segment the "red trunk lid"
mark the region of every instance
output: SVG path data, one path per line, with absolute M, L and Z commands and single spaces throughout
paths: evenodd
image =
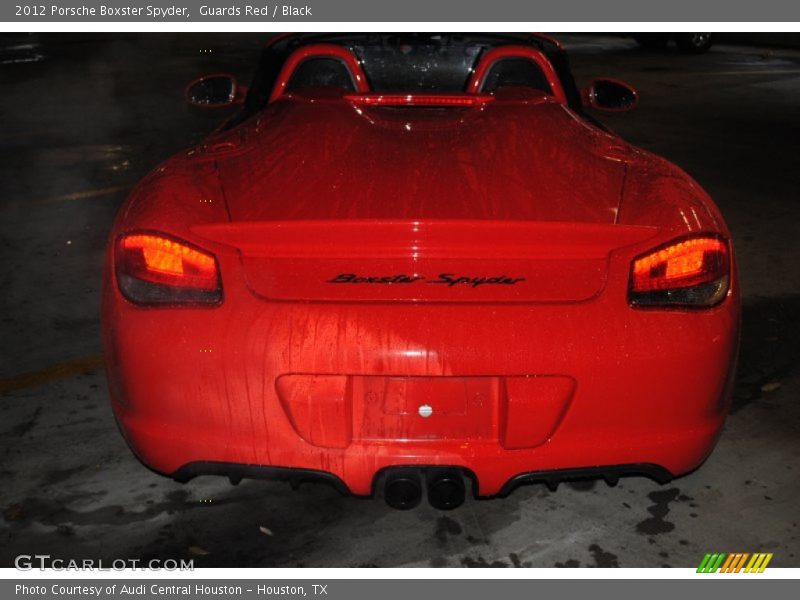
M 586 125 L 560 104 L 547 102 L 531 105 L 496 101 L 479 108 L 360 108 L 342 100 L 315 103 L 292 100 L 279 102 L 264 113 L 259 126 L 239 153 L 218 159 L 220 178 L 232 220 L 239 222 L 274 220 L 355 219 L 477 219 L 609 223 L 615 222 L 625 172 L 624 163 L 618 159 L 618 141 L 599 130 Z
M 239 248 L 249 288 L 258 295 L 274 300 L 369 301 L 580 301 L 593 297 L 603 288 L 610 251 L 652 236 L 653 229 L 614 225 L 625 172 L 612 137 L 586 125 L 560 104 L 540 100 L 535 103 L 493 102 L 475 109 L 363 108 L 341 101 L 285 100 L 268 109 L 242 151 L 218 160 L 220 176 L 232 223 L 195 227 L 198 235 Z

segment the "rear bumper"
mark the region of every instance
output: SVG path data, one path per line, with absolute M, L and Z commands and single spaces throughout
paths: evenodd
M 329 485 L 343 495 L 349 494 L 349 490 L 344 482 L 333 474 L 308 469 L 273 467 L 257 465 L 245 465 L 229 463 L 209 462 L 195 462 L 184 465 L 170 476 L 179 483 L 185 483 L 199 476 L 220 476 L 227 477 L 235 486 L 243 479 L 254 479 L 287 482 L 295 489 L 306 483 L 319 483 Z
M 199 445 L 180 430 L 153 435 L 153 426 L 126 419 L 118 408 L 117 413 L 126 438 L 137 456 L 148 466 L 183 483 L 199 475 L 215 475 L 229 477 L 234 483 L 243 478 L 265 479 L 286 481 L 296 486 L 306 482 L 325 482 L 344 494 L 372 496 L 379 473 L 390 468 L 444 466 L 459 468 L 467 472 L 475 484 L 475 495 L 481 497 L 506 496 L 518 486 L 530 483 L 544 483 L 550 486 L 567 480 L 599 477 L 611 482 L 623 476 L 645 476 L 663 484 L 673 477 L 693 470 L 703 462 L 715 445 L 722 423 L 712 424 L 706 428 L 664 438 L 656 443 L 641 436 L 616 436 L 619 443 L 598 442 L 599 436 L 584 444 L 556 443 L 556 436 L 547 444 L 535 449 L 508 451 L 493 443 L 473 444 L 461 449 L 432 442 L 425 447 L 394 443 L 352 445 L 344 450 L 326 450 L 322 452 L 298 438 L 294 448 L 288 446 L 282 449 L 280 463 L 270 464 L 266 458 L 251 464 L 232 462 L 231 448 L 221 445 Z
M 453 466 L 469 471 L 477 481 L 476 494 L 483 497 L 507 493 L 515 480 L 548 479 L 543 474 L 574 469 L 630 469 L 627 465 L 651 465 L 661 479 L 697 468 L 713 449 L 727 413 L 738 339 L 739 308 L 736 294 L 708 312 L 630 310 L 623 295 L 608 291 L 592 301 L 561 305 L 267 303 L 249 294 L 231 295 L 216 309 L 142 309 L 131 305 L 106 288 L 104 326 L 108 376 L 114 409 L 125 438 L 142 461 L 155 470 L 181 479 L 203 471 L 196 464 L 216 464 L 209 472 L 227 475 L 231 464 L 278 475 L 320 473 L 343 491 L 370 496 L 377 473 L 394 466 Z M 415 410 L 422 398 L 437 410 L 437 400 L 450 393 L 442 381 L 460 381 L 480 397 L 463 409 L 446 399 L 440 421 L 422 418 Z M 375 396 L 374 384 L 404 378 L 422 383 L 399 403 Z M 486 387 L 471 388 L 472 382 L 490 380 Z
M 179 483 L 185 483 L 199 476 L 226 476 L 235 486 L 243 479 L 252 479 L 287 482 L 295 489 L 306 483 L 327 484 L 343 495 L 350 494 L 347 485 L 338 477 L 330 473 L 314 470 L 209 462 L 195 462 L 183 466 L 170 476 Z M 634 464 L 524 473 L 520 473 L 511 479 L 500 489 L 497 496 L 506 497 L 519 487 L 531 484 L 543 483 L 553 490 L 562 482 L 592 479 L 603 479 L 610 485 L 615 485 L 620 478 L 631 476 L 647 477 L 661 484 L 669 482 L 673 477 L 670 473 L 658 465 Z M 477 481 L 474 473 L 468 473 L 468 478 Z M 377 491 L 373 485 L 373 492 Z

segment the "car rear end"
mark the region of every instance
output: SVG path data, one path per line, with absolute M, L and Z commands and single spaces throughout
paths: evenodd
M 383 489 L 391 505 L 405 509 L 418 503 L 424 480 L 434 506 L 450 509 L 460 501 L 466 480 L 480 498 L 506 494 L 520 483 L 597 476 L 647 475 L 662 482 L 696 468 L 713 448 L 727 412 L 738 341 L 739 293 L 733 254 L 725 227 L 709 199 L 684 175 L 597 128 L 543 91 L 498 91 L 490 96 L 442 95 L 390 98 L 326 92 L 285 94 L 258 116 L 161 167 L 136 191 L 121 213 L 110 240 L 103 297 L 104 340 L 113 408 L 126 439 L 145 465 L 181 481 L 205 474 L 330 482 L 343 492 L 366 496 Z
M 378 476 L 400 467 L 454 467 L 473 478 L 480 497 L 505 493 L 524 479 L 555 481 L 583 468 L 612 479 L 632 472 L 664 479 L 693 470 L 714 446 L 726 413 L 738 331 L 737 281 L 728 262 L 724 295 L 713 306 L 665 305 L 663 289 L 648 303 L 635 290 L 638 260 L 663 244 L 657 228 L 618 225 L 467 223 L 324 223 L 214 224 L 194 227 L 194 240 L 216 263 L 220 294 L 213 299 L 206 288 L 192 300 L 182 290 L 171 303 L 147 294 L 123 297 L 128 248 L 132 233 L 119 238 L 104 294 L 109 373 L 116 414 L 132 449 L 152 468 L 181 480 L 203 473 L 246 475 L 285 476 L 327 478 L 354 495 L 371 495 Z

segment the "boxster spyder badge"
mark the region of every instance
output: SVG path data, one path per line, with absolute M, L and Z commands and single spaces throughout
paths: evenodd
M 589 109 L 622 111 L 635 107 L 639 97 L 631 87 L 614 79 L 596 79 L 582 92 L 576 88 L 564 50 L 548 37 L 528 34 L 310 34 L 279 35 L 268 44 L 249 90 L 225 74 L 196 79 L 185 92 L 190 103 L 206 107 L 239 105 L 240 110 L 200 145 L 165 162 L 135 188 L 120 212 L 109 239 L 103 294 L 103 331 L 110 395 L 121 430 L 137 456 L 150 467 L 183 482 L 202 474 L 328 482 L 344 493 L 383 496 L 392 507 L 412 508 L 424 497 L 437 509 L 455 508 L 464 500 L 468 483 L 478 497 L 503 496 L 522 483 L 543 482 L 554 488 L 564 478 L 645 475 L 662 482 L 697 468 L 711 452 L 728 412 L 740 317 L 739 283 L 729 231 L 717 207 L 701 187 L 675 165 L 623 141 L 586 114 Z
M 339 283 L 362 284 L 410 284 L 425 280 L 430 284 L 444 284 L 451 287 L 457 285 L 467 285 L 474 288 L 479 286 L 488 284 L 513 285 L 525 280 L 525 278 L 502 275 L 489 277 L 459 276 L 452 273 L 443 273 L 431 279 L 421 275 L 403 275 L 405 274 L 386 276 L 363 276 L 352 273 L 342 273 L 328 280 L 328 283 L 341 284 Z

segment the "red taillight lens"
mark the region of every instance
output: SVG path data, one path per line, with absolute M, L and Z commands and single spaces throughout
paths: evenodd
M 117 279 L 122 294 L 133 302 L 141 304 L 211 304 L 221 301 L 221 287 L 217 261 L 213 255 L 190 244 L 162 234 L 148 233 L 132 233 L 118 238 L 115 258 Z
M 716 236 L 696 236 L 671 243 L 635 259 L 631 268 L 629 301 L 637 306 L 687 306 L 708 307 L 719 303 L 727 294 L 729 283 L 730 262 L 729 249 L 726 241 Z

